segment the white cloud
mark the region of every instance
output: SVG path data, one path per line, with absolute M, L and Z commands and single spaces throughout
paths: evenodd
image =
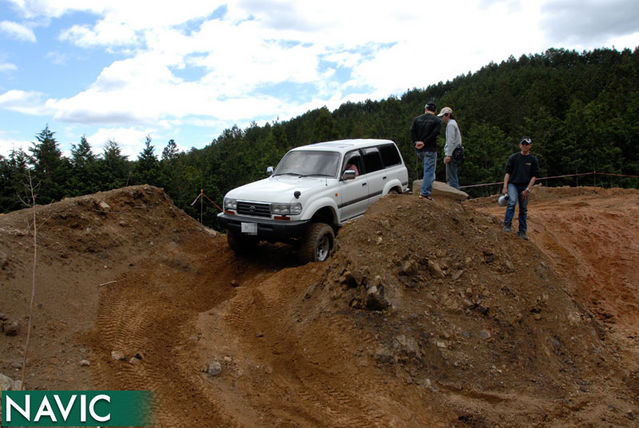
M 566 12 L 579 7 L 570 0 L 468 0 L 448 3 L 405 0 L 386 2 L 327 0 L 320 2 L 297 2 L 281 0 L 233 0 L 227 3 L 191 0 L 172 2 L 117 0 L 11 0 L 26 19 L 54 19 L 73 12 L 85 12 L 95 17 L 60 30 L 59 40 L 85 49 L 88 56 L 97 49 L 120 50 L 118 59 L 102 69 L 87 88 L 51 98 L 39 92 L 13 89 L 0 95 L 0 107 L 27 114 L 48 115 L 63 123 L 103 126 L 91 136 L 101 144 L 110 138 L 126 144 L 129 156 L 137 156 L 149 131 L 169 138 L 180 133 L 180 127 L 209 127 L 213 133 L 231 125 L 246 126 L 253 120 L 284 120 L 325 105 L 333 109 L 348 100 L 380 99 L 400 94 L 413 87 L 421 88 L 476 70 L 490 62 L 543 51 L 572 35 L 577 36 L 566 48 L 588 48 L 607 43 L 619 48 L 639 44 L 639 19 L 618 20 L 626 9 L 637 15 L 634 0 L 613 0 L 617 10 L 606 12 L 600 31 L 587 34 L 579 22 L 564 31 Z M 602 2 L 586 0 L 586 7 L 577 15 L 586 17 L 605 9 Z M 623 22 L 621 27 L 606 31 L 614 22 Z M 63 60 L 65 52 L 55 52 Z
M 43 102 L 44 97 L 42 93 L 34 91 L 10 90 L 0 95 L 0 107 L 9 110 L 31 115 L 43 115 L 52 113 Z
M 33 30 L 24 25 L 15 22 L 7 21 L 0 21 L 0 31 L 5 33 L 14 38 L 21 41 L 36 42 L 36 38 L 35 34 Z
M 623 36 L 637 31 L 639 19 L 639 3 L 635 1 L 619 0 L 558 0 L 544 4 L 542 25 L 548 32 L 550 36 L 561 42 L 588 44 L 610 37 Z
M 60 38 L 61 41 L 68 41 L 82 47 L 90 47 L 98 45 L 109 46 L 117 46 L 136 45 L 138 42 L 136 33 L 132 28 L 124 23 L 110 22 L 102 20 L 93 28 L 86 25 L 75 25 L 61 33 Z
M 18 138 L 4 131 L 0 130 L 0 155 L 8 157 L 12 150 L 17 151 L 21 149 L 26 153 L 28 153 L 28 149 L 32 146 L 30 141 Z
M 100 128 L 92 134 L 86 136 L 87 140 L 91 146 L 94 153 L 98 154 L 102 154 L 108 141 L 113 141 L 117 142 L 123 155 L 128 156 L 129 160 L 135 160 L 141 150 L 147 135 L 152 135 L 154 129 L 148 129 L 133 127 L 116 127 L 112 128 Z M 156 152 L 157 155 L 157 147 Z
M 623 49 L 623 47 L 639 47 L 639 31 L 630 34 L 618 37 L 613 37 L 607 41 L 606 46 L 615 47 L 619 49 Z
M 17 66 L 15 64 L 9 63 L 0 63 L 0 72 L 16 71 L 17 70 Z

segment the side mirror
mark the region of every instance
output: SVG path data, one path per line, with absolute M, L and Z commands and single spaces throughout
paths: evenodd
M 356 175 L 356 174 L 355 170 L 345 170 L 342 177 L 343 180 L 350 180 L 355 179 Z
M 274 170 L 275 169 L 271 166 L 268 166 L 266 170 L 266 174 L 269 176 L 271 176 L 273 174 Z

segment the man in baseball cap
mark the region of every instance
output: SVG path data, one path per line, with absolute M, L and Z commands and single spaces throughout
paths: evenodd
M 449 107 L 443 107 L 438 115 L 441 119 L 443 124 L 446 125 L 446 141 L 444 149 L 444 160 L 446 171 L 446 180 L 449 185 L 459 190 L 458 168 L 459 166 L 457 161 L 453 156 L 455 149 L 462 146 L 461 134 L 457 123 L 453 115 L 453 110 Z
M 523 137 L 519 142 L 520 152 L 514 153 L 509 157 L 505 167 L 504 183 L 502 193 L 509 195 L 505 216 L 503 230 L 509 233 L 512 229 L 512 222 L 514 215 L 516 205 L 519 204 L 519 215 L 518 213 L 519 227 L 518 234 L 522 239 L 529 240 L 526 234 L 527 230 L 527 208 L 530 194 L 537 177 L 539 176 L 539 163 L 537 157 L 530 153 L 532 143 L 532 139 L 528 137 Z

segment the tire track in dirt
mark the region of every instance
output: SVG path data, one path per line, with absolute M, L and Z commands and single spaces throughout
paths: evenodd
M 270 397 L 253 400 L 252 404 L 274 424 L 285 423 L 306 426 L 324 425 L 350 427 L 393 426 L 398 424 L 397 413 L 388 409 L 402 407 L 406 401 L 404 396 L 394 397 L 392 391 L 399 388 L 395 385 L 388 389 L 396 381 L 382 378 L 369 363 L 366 356 L 361 356 L 362 365 L 353 364 L 359 354 L 370 353 L 374 350 L 376 341 L 372 334 L 357 327 L 355 320 L 337 312 L 321 303 L 316 306 L 308 300 L 313 293 L 320 293 L 315 285 L 325 274 L 326 265 L 285 270 L 260 283 L 257 288 L 241 289 L 224 313 L 224 321 L 240 340 L 238 353 L 251 356 L 256 362 L 269 368 L 270 376 L 251 376 L 251 390 L 271 391 Z M 274 402 L 272 396 L 289 398 Z M 411 414 L 411 409 L 407 406 L 405 414 Z M 256 340 L 256 332 L 261 337 Z
M 160 259 L 152 258 L 142 263 L 143 268 L 121 276 L 117 282 L 101 293 L 94 338 L 99 341 L 96 352 L 96 358 L 99 362 L 96 372 L 97 383 L 109 388 L 131 390 L 149 390 L 154 392 L 156 401 L 154 410 L 157 423 L 162 426 L 204 426 L 214 422 L 216 426 L 236 426 L 232 416 L 225 414 L 224 410 L 215 400 L 210 400 L 202 390 L 203 386 L 201 368 L 195 366 L 193 333 L 195 329 L 195 320 L 199 311 L 223 302 L 233 295 L 224 266 L 230 266 L 224 258 L 208 257 L 209 253 L 199 245 L 192 245 L 188 254 L 175 257 L 169 268 L 156 260 L 167 262 L 166 256 Z M 115 361 L 111 356 L 111 350 L 119 350 L 126 355 L 126 361 Z

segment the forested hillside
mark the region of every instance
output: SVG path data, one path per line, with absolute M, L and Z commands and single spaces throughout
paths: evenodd
M 310 143 L 340 138 L 388 138 L 397 142 L 408 166 L 411 180 L 420 177 L 421 166 L 417 164 L 408 132 L 413 118 L 422 113 L 425 102 L 434 100 L 439 107 L 452 106 L 460 126 L 468 157 L 460 172 L 461 185 L 500 181 L 503 177 L 503 165 L 508 155 L 517 150 L 519 138 L 525 134 L 534 138 L 533 151 L 540 159 L 542 177 L 598 171 L 628 175 L 639 175 L 639 159 L 635 147 L 639 142 L 639 47 L 633 51 L 602 49 L 582 53 L 553 49 L 541 54 L 511 58 L 499 64 L 492 63 L 473 73 L 421 89 L 411 89 L 401 96 L 383 100 L 344 104 L 332 112 L 323 107 L 287 121 L 225 130 L 205 148 L 179 152 L 173 139 L 158 153 L 149 136 L 136 161 L 123 156 L 117 141 L 108 141 L 99 155 L 93 154 L 91 145 L 84 137 L 73 147 L 71 159 L 62 155 L 54 131 L 46 127 L 37 135 L 28 153 L 14 150 L 8 158 L 0 157 L 0 212 L 6 212 L 24 207 L 29 197 L 27 187 L 29 171 L 36 189 L 38 203 L 130 185 L 146 183 L 163 187 L 178 206 L 196 217 L 200 216 L 200 204 L 190 205 L 202 188 L 213 201 L 221 204 L 224 193 L 233 187 L 265 176 L 266 166 L 275 164 L 289 148 Z M 203 223 L 214 227 L 217 209 L 207 201 L 204 206 Z M 639 187 L 638 178 L 614 178 L 615 186 Z M 547 185 L 570 184 L 567 180 L 548 180 Z M 444 180 L 443 163 L 439 161 L 437 176 Z M 443 133 L 439 145 L 443 149 Z

